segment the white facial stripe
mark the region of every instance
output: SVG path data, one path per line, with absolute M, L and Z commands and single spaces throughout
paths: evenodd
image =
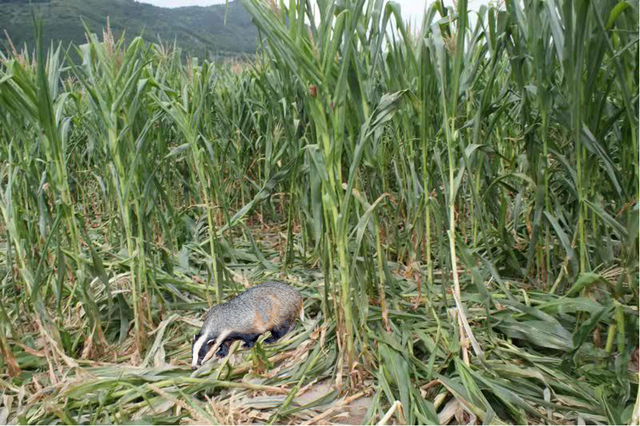
M 231 332 L 225 330 L 220 334 L 216 340 L 216 342 L 203 359 L 202 363 L 204 364 L 207 361 L 214 356 L 214 355 L 218 350 L 218 349 L 222 344 L 226 338 Z
M 200 350 L 206 341 L 207 340 L 207 336 L 206 335 L 202 335 L 195 343 L 193 347 L 192 362 L 192 366 L 195 367 L 198 365 L 198 355 Z

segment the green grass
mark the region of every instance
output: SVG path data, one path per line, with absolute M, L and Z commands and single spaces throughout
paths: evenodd
M 320 2 L 317 16 L 300 0 L 276 7 L 257 0 L 242 1 L 265 40 L 264 51 L 250 64 L 230 66 L 189 59 L 139 38 L 119 39 L 108 33 L 76 49 L 83 61 L 75 62 L 60 49 L 40 51 L 34 59 L 18 55 L 0 58 L 0 85 L 0 420 L 22 423 L 401 423 L 638 424 L 638 10 L 636 4 L 614 1 L 507 1 L 504 8 L 483 7 L 472 20 L 462 0 L 453 11 L 439 2 L 427 10 L 421 28 L 402 26 L 398 6 L 377 1 Z M 305 319 L 281 343 L 240 350 L 193 373 L 189 369 L 191 340 L 207 308 L 267 279 L 282 279 L 299 289 L 305 298 Z

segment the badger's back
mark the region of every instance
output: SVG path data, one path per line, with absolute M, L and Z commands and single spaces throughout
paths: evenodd
M 240 294 L 228 302 L 217 306 L 208 313 L 207 318 L 224 319 L 225 323 L 236 331 L 244 333 L 257 333 L 261 334 L 283 324 L 294 324 L 297 316 L 301 315 L 303 300 L 299 292 L 290 286 L 279 282 L 267 282 L 251 288 Z

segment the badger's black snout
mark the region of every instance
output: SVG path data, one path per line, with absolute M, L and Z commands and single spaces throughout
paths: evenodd
M 197 365 L 199 366 L 193 366 L 190 368 L 194 371 L 196 370 L 201 366 Z

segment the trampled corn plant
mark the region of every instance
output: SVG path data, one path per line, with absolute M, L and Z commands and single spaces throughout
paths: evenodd
M 62 312 L 64 304 L 79 300 L 86 306 L 91 336 L 103 340 L 99 316 L 89 296 L 85 291 L 89 283 L 89 274 L 85 266 L 88 260 L 81 247 L 80 232 L 82 225 L 77 222 L 77 214 L 70 183 L 70 173 L 66 159 L 70 136 L 70 120 L 63 114 L 69 94 L 60 92 L 58 84 L 62 68 L 62 51 L 60 47 L 47 53 L 39 43 L 35 62 L 29 62 L 24 56 L 6 60 L 5 74 L 2 80 L 2 100 L 5 110 L 3 131 L 7 142 L 3 149 L 4 158 L 3 165 L 5 176 L 3 180 L 1 210 L 7 229 L 7 243 L 12 245 L 12 257 L 19 273 L 13 280 L 17 306 L 24 304 L 33 310 L 37 327 L 50 344 L 52 357 L 63 359 L 70 366 L 77 364 L 65 354 L 69 346 L 64 345 L 59 328 L 55 327 L 47 308 L 50 298 L 54 297 L 58 315 Z M 57 246 L 55 261 L 58 269 L 56 286 L 48 254 Z M 16 125 L 21 129 L 19 134 L 10 137 L 11 129 Z M 65 286 L 65 276 L 70 270 L 72 281 Z M 12 354 L 7 350 L 4 354 L 11 360 Z M 36 25 L 36 32 L 41 32 L 40 26 Z M 56 325 L 61 326 L 59 318 Z
M 155 118 L 146 105 L 146 94 L 154 85 L 154 80 L 146 75 L 147 50 L 141 39 L 136 39 L 126 48 L 121 41 L 117 43 L 108 37 L 103 44 L 92 34 L 88 43 L 78 50 L 83 64 L 75 69 L 75 73 L 87 94 L 87 125 L 92 131 L 87 137 L 98 152 L 103 167 L 107 167 L 109 188 L 107 193 L 117 201 L 119 217 L 128 255 L 125 261 L 129 266 L 134 320 L 134 334 L 138 351 L 143 349 L 147 325 L 151 320 L 149 299 L 154 291 L 149 286 L 149 276 L 146 252 L 148 245 L 144 243 L 149 234 L 149 217 L 156 201 L 153 192 L 154 183 L 153 176 L 157 151 L 150 149 L 152 130 Z
M 310 173 L 318 176 L 309 180 L 320 183 L 320 188 L 310 193 L 316 229 L 322 229 L 324 269 L 329 275 L 327 282 L 340 297 L 334 300 L 335 315 L 339 325 L 341 346 L 344 351 L 349 368 L 356 363 L 357 340 L 363 324 L 354 311 L 354 298 L 359 299 L 365 295 L 362 288 L 355 287 L 356 279 L 349 240 L 350 228 L 356 223 L 351 215 L 353 198 L 360 186 L 357 182 L 359 167 L 368 145 L 379 140 L 384 126 L 391 118 L 401 93 L 370 99 L 365 87 L 359 85 L 365 82 L 368 70 L 358 54 L 362 48 L 356 29 L 367 18 L 362 16 L 364 1 L 338 6 L 331 2 L 319 3 L 319 22 L 307 29 L 306 18 L 314 18 L 304 1 L 282 10 L 280 17 L 258 2 L 246 2 L 245 6 L 255 16 L 258 27 L 268 35 L 268 42 L 278 59 L 277 64 L 295 78 L 312 126 L 312 143 L 306 145 Z M 350 73 L 362 73 L 359 79 L 348 79 Z M 357 96 L 361 103 L 350 102 L 350 96 Z M 334 277 L 333 264 L 339 267 Z M 290 23 L 288 27 L 282 24 L 284 20 Z M 378 10 L 382 3 L 378 2 Z

